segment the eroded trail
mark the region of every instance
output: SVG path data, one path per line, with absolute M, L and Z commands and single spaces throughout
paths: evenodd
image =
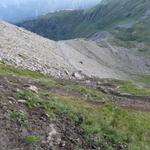
M 101 85 L 97 85 L 97 81 L 87 80 L 78 81 L 60 80 L 56 80 L 56 81 L 55 85 L 49 85 L 49 84 L 38 81 L 25 78 L 18 78 L 14 76 L 5 76 L 1 75 L 0 77 L 1 91 L 1 96 L 6 94 L 6 96 L 10 94 L 10 96 L 16 90 L 24 90 L 32 85 L 38 89 L 47 91 L 48 93 L 52 93 L 57 94 L 63 96 L 78 97 L 82 99 L 88 103 L 95 104 L 104 104 L 108 102 L 109 101 L 114 102 L 123 107 L 128 108 L 129 108 L 141 111 L 150 111 L 150 96 L 137 96 L 126 93 L 122 93 L 115 91 L 116 85 L 110 82 L 111 83 L 101 83 Z M 84 91 L 84 88 L 91 89 L 98 91 L 104 94 L 100 97 L 97 96 L 97 97 L 90 92 L 88 91 Z M 32 91 L 32 87 L 31 87 L 31 89 Z M 11 91 L 8 90 L 13 90 Z

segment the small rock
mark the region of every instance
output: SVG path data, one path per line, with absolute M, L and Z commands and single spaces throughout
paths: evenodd
M 46 117 L 50 118 L 48 117 L 50 117 L 49 114 L 46 113 L 46 115 L 45 113 Z
M 120 96 L 132 96 L 132 94 L 128 93 L 119 93 Z
M 21 90 L 17 88 L 16 91 L 16 92 L 20 92 Z
M 95 149 L 98 148 L 94 145 L 90 146 L 93 148 L 91 149 Z
M 38 88 L 36 86 L 32 85 L 31 85 L 27 88 L 30 90 L 36 93 L 38 93 Z
M 90 84 L 92 82 L 90 80 L 86 80 L 85 82 L 86 84 Z
M 18 100 L 19 103 L 26 103 L 26 100 Z
M 83 61 L 79 61 L 80 64 L 83 64 Z
M 9 104 L 12 104 L 12 101 L 9 101 Z
M 12 97 L 8 97 L 8 100 L 12 101 L 16 101 L 16 99 Z
M 75 72 L 71 75 L 74 77 L 75 77 L 75 78 L 80 80 L 84 78 L 80 73 L 81 72 Z
M 64 147 L 66 145 L 65 142 L 66 141 L 61 141 L 60 146 L 60 147 Z
M 2 109 L 7 110 L 7 106 L 3 106 Z
M 99 85 L 102 85 L 102 82 L 99 81 L 95 84 Z

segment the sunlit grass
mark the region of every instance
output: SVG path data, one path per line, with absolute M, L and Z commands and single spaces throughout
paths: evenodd
M 59 113 L 63 113 L 74 120 L 76 122 L 85 130 L 85 137 L 91 142 L 103 147 L 103 149 L 113 148 L 113 145 L 118 145 L 121 143 L 131 148 L 140 147 L 146 150 L 146 147 L 150 148 L 150 142 L 149 144 L 150 134 L 150 124 L 149 120 L 150 118 L 150 114 L 148 113 L 125 110 L 121 109 L 120 107 L 115 105 L 111 103 L 108 103 L 104 105 L 94 105 L 86 102 L 86 100 L 77 97 L 69 96 L 63 96 L 56 94 L 49 93 L 46 91 L 41 91 L 39 96 L 35 95 L 29 91 L 25 91 L 21 96 L 25 95 L 25 99 L 27 99 L 26 105 L 28 108 L 37 107 L 43 108 L 46 112 L 50 114 L 50 116 L 54 116 Z M 95 139 L 92 138 L 92 135 L 94 135 Z M 82 118 L 82 122 L 80 122 L 80 118 Z M 42 98 L 47 97 L 44 99 Z

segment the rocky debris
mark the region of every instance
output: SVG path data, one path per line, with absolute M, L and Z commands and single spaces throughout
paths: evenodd
M 72 74 L 72 78 L 73 77 L 78 80 L 80 80 L 84 79 L 85 76 L 82 74 L 82 71 L 77 71 L 79 72 L 75 72 Z
M 23 29 L 17 27 L 13 25 L 0 21 L 0 52 L 0 61 L 13 66 L 17 67 L 26 68 L 35 71 L 39 71 L 52 77 L 63 79 L 71 79 L 75 78 L 80 79 L 84 78 L 85 76 L 89 77 L 110 78 L 117 78 L 124 79 L 128 77 L 128 73 L 141 74 L 150 73 L 148 64 L 149 60 L 144 57 L 135 55 L 130 49 L 128 49 L 112 46 L 106 39 L 111 36 L 108 32 L 97 33 L 93 38 L 94 41 L 91 40 L 79 39 L 64 41 L 60 41 L 56 42 L 39 36 Z M 95 42 L 96 40 L 100 39 L 100 42 Z M 82 74 L 77 71 L 81 70 Z
M 50 126 L 51 130 L 48 134 L 48 136 L 46 142 L 50 144 L 51 147 L 54 146 L 53 142 L 57 143 L 57 145 L 59 145 L 61 141 L 60 135 L 59 134 L 56 130 L 54 126 L 54 124 L 51 124 Z M 56 138 L 57 136 L 57 140 Z

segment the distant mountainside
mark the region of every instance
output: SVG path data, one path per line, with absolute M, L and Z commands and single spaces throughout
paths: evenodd
M 81 10 L 66 10 L 57 12 L 53 13 L 50 13 L 37 19 L 29 21 L 26 21 L 22 23 L 17 24 L 17 25 L 25 28 L 26 29 L 31 31 L 48 38 L 51 39 L 56 40 L 69 39 L 75 37 L 74 33 L 76 28 L 77 28 L 84 19 L 83 11 Z
M 102 0 L 70 0 L 61 0 L 61 2 L 60 4 L 60 0 L 12 0 L 14 1 L 8 0 L 1 0 L 0 3 L 0 19 L 11 22 L 15 22 L 24 21 L 24 20 L 34 18 L 40 15 L 46 14 L 46 13 L 60 10 L 69 9 L 86 9 L 90 7 L 92 7 L 100 2 Z
M 117 38 L 124 41 L 143 41 L 148 44 L 150 40 L 150 27 L 149 29 L 150 21 L 150 0 L 103 0 L 100 4 L 93 8 L 86 11 L 63 11 L 52 13 L 42 16 L 37 19 L 23 22 L 18 24 L 18 25 L 23 27 L 29 30 L 39 34 L 45 37 L 56 40 L 60 40 L 73 38 L 80 37 L 86 37 L 92 34 L 102 30 L 106 30 L 110 32 Z

